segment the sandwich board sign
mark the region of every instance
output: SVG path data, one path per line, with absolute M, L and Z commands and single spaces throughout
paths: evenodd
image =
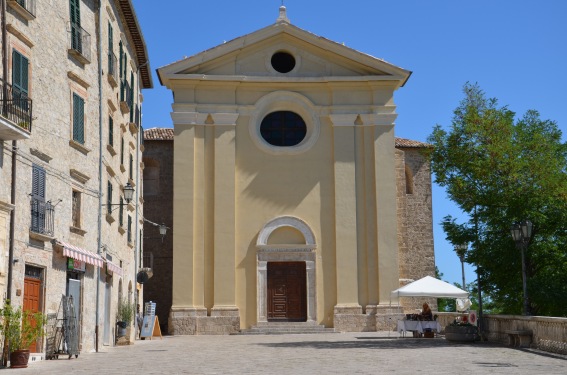
M 140 337 L 144 338 L 148 336 L 151 340 L 154 337 L 158 337 L 162 338 L 161 329 L 160 329 L 158 317 L 155 315 L 156 303 L 150 301 L 145 304 L 144 313 L 143 323 L 142 324 Z

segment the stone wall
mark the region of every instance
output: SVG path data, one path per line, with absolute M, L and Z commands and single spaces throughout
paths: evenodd
M 165 224 L 169 227 L 167 235 L 161 240 L 157 227 L 146 224 L 144 228 L 144 236 L 143 251 L 146 259 L 149 259 L 150 253 L 153 254 L 153 275 L 144 286 L 144 302 L 152 301 L 156 303 L 156 313 L 159 319 L 161 328 L 163 333 L 171 333 L 168 326 L 168 320 L 172 302 L 173 229 L 173 158 L 173 139 L 167 140 L 146 140 L 144 144 L 144 151 L 143 155 L 145 166 L 145 177 L 146 185 L 144 197 L 145 205 L 145 217 L 154 223 Z M 151 183 L 147 183 L 149 177 L 157 177 L 157 182 L 153 178 Z M 156 172 L 158 176 L 147 176 Z M 153 169 L 157 167 L 157 172 Z

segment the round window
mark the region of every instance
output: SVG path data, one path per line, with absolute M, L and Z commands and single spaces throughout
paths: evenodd
M 280 51 L 274 54 L 271 59 L 271 65 L 277 72 L 282 73 L 287 73 L 293 70 L 296 64 L 295 58 L 289 53 Z
M 275 146 L 284 147 L 295 146 L 302 142 L 306 135 L 307 129 L 305 122 L 298 114 L 290 111 L 277 111 L 269 114 L 263 119 L 260 128 L 261 135 L 264 140 L 271 145 Z

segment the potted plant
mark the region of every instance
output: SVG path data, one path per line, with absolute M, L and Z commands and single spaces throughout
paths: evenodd
M 132 321 L 134 314 L 134 309 L 133 304 L 128 299 L 124 298 L 119 301 L 118 305 L 117 314 L 116 320 L 117 320 L 118 329 L 117 336 L 121 337 L 126 335 L 126 329 Z
M 2 319 L 2 328 L 5 339 L 5 344 L 9 349 L 10 367 L 15 368 L 23 368 L 27 367 L 30 353 L 29 349 L 31 345 L 43 336 L 46 319 L 44 315 L 40 312 L 33 312 L 26 310 L 22 311 L 21 306 L 16 309 L 7 301 L 3 309 L 0 310 L 0 316 Z
M 462 342 L 473 341 L 477 340 L 478 336 L 478 329 L 476 325 L 471 324 L 466 317 L 464 317 L 455 319 L 454 322 L 445 327 L 445 336 L 446 340 L 451 341 Z

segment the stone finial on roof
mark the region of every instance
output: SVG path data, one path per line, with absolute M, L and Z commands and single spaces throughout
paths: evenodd
M 291 23 L 288 17 L 287 18 L 286 8 L 283 4 L 279 9 L 279 16 L 276 21 L 276 23 L 286 22 L 287 23 Z

